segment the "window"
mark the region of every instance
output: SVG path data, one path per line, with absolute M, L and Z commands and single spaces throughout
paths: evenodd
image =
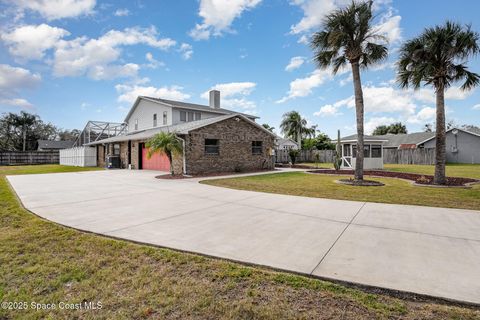
M 192 112 L 188 112 L 188 120 L 189 122 L 194 120 L 194 113 Z
M 217 139 L 205 139 L 205 154 L 210 155 L 218 155 L 219 153 L 219 140 Z
M 352 157 L 355 158 L 356 158 L 357 151 L 357 147 L 356 145 L 352 145 Z
M 196 112 L 195 115 L 195 120 L 201 120 L 201 113 L 200 112 Z
M 135 128 L 134 126 L 136 132 L 137 129 L 138 131 L 138 119 L 135 119 Z
M 114 147 L 113 154 L 116 155 L 120 155 L 120 144 L 114 144 L 113 147 Z
M 371 157 L 374 158 L 381 158 L 382 154 L 382 146 L 380 145 L 372 145 L 371 148 Z
M 153 127 L 156 127 L 157 125 L 157 114 L 153 114 Z
M 180 121 L 182 122 L 186 122 L 187 120 L 186 115 L 186 111 L 180 111 Z
M 370 145 L 364 145 L 364 158 L 370 158 Z
M 164 111 L 163 114 L 163 125 L 167 125 L 167 111 Z
M 262 153 L 262 141 L 252 141 L 252 154 L 255 155 L 261 155 Z
M 344 144 L 343 147 L 344 147 L 344 151 L 343 155 L 348 157 L 349 155 L 350 157 L 351 153 L 350 144 Z

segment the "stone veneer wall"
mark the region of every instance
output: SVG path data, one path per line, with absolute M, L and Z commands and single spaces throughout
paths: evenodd
M 215 172 L 223 172 L 246 171 L 265 169 L 273 169 L 273 163 L 268 151 L 274 147 L 274 136 L 269 134 L 256 126 L 240 118 L 231 118 L 193 131 L 186 137 L 186 169 L 187 173 L 192 175 Z M 219 139 L 219 155 L 205 155 L 205 139 Z M 262 154 L 258 155 L 252 155 L 252 141 L 263 141 L 262 146 Z M 238 122 L 234 119 L 240 119 Z
M 104 167 L 106 166 L 105 157 L 105 146 L 101 145 L 97 145 L 97 166 L 100 167 Z

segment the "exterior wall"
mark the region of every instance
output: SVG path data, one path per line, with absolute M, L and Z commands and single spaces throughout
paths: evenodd
M 185 122 L 180 121 L 180 111 L 195 112 L 200 112 L 201 114 L 201 119 L 205 119 L 215 117 L 220 115 L 222 114 L 206 112 L 188 109 L 186 109 L 174 108 L 172 112 L 172 123 L 173 125 Z
M 378 158 L 364 157 L 364 168 L 365 170 L 372 169 L 383 169 L 383 162 L 384 152 L 383 147 L 382 145 L 381 155 L 382 156 Z M 351 163 L 352 169 L 355 169 L 356 165 L 356 159 L 357 158 L 349 156 L 351 157 L 347 157 Z M 344 163 L 343 158 L 342 160 L 341 169 L 351 169 L 349 166 Z M 367 145 L 379 145 L 379 143 L 372 143 L 365 141 L 364 144 Z M 344 157 L 344 143 L 341 144 L 342 148 L 342 157 Z M 352 145 L 351 143 L 347 143 L 347 144 Z M 351 155 L 351 150 L 350 153 Z
M 128 168 L 128 141 L 126 141 L 120 143 L 120 156 L 121 168 Z
M 97 145 L 97 166 L 100 167 L 106 167 L 105 156 L 106 158 L 105 150 L 106 150 L 105 146 L 101 145 Z
M 269 134 L 263 130 L 244 120 L 236 121 L 232 118 L 192 131 L 189 135 L 185 137 L 186 143 L 186 174 L 200 174 L 212 172 L 227 172 L 266 169 L 264 168 L 273 169 L 273 162 L 272 158 L 269 154 L 269 150 L 273 149 L 274 145 L 274 136 Z M 205 155 L 205 139 L 219 139 L 219 155 Z M 252 155 L 252 141 L 263 141 L 262 146 L 262 154 L 258 155 Z
M 127 120 L 128 128 L 128 132 L 135 132 L 135 119 L 138 119 L 138 130 L 141 130 L 153 128 L 153 114 L 157 113 L 157 127 L 163 126 L 163 112 L 166 111 L 167 113 L 167 125 L 172 125 L 172 108 L 170 107 L 142 99 L 139 103 L 134 111 L 131 115 Z
M 139 169 L 139 152 L 141 152 L 140 147 L 140 142 L 138 141 L 132 141 L 131 146 L 131 161 L 132 169 Z
M 473 163 L 480 164 L 480 137 L 475 135 L 458 130 L 457 137 L 455 140 L 455 136 L 451 131 L 447 132 L 446 137 L 446 161 L 452 163 Z M 424 148 L 435 148 L 435 138 L 424 143 Z M 458 152 L 452 152 L 456 145 Z
M 173 170 L 175 175 L 179 175 L 183 174 L 183 155 L 177 155 L 173 154 Z

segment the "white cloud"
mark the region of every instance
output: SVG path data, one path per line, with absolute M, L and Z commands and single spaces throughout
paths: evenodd
M 480 110 L 480 104 L 477 104 L 473 106 L 472 109 L 475 110 Z
M 84 15 L 91 14 L 96 4 L 96 0 L 16 0 L 15 3 L 20 10 L 28 10 L 35 11 L 48 20 L 52 20 L 64 18 L 70 18 Z
M 286 71 L 292 71 L 299 68 L 304 64 L 305 60 L 305 58 L 301 56 L 296 56 L 291 58 L 289 63 L 285 68 Z
M 340 107 L 344 106 L 348 103 L 350 99 L 348 98 L 343 100 L 338 101 L 332 105 L 333 104 L 328 104 L 321 107 L 320 110 L 314 113 L 314 116 L 318 116 L 322 117 L 333 116 L 341 115 L 342 113 L 338 111 Z
M 24 109 L 32 109 L 33 107 L 33 105 L 25 99 L 19 98 L 6 99 L 0 98 L 0 105 L 3 105 L 17 107 Z
M 393 16 L 392 10 L 389 10 L 386 14 L 382 16 L 380 23 L 376 27 L 378 32 L 386 37 L 390 45 L 398 43 L 402 39 L 401 34 L 402 30 L 400 27 L 401 16 L 397 15 Z
M 16 92 L 20 89 L 27 88 L 31 88 L 37 85 L 41 80 L 40 74 L 32 74 L 29 70 L 4 64 L 0 64 L 0 94 L 5 93 L 12 92 Z
M 253 8 L 259 4 L 261 0 L 200 0 L 199 16 L 204 19 L 201 24 L 196 24 L 194 29 L 189 32 L 190 36 L 196 40 L 205 40 L 210 38 L 210 36 L 220 36 L 224 32 L 231 32 L 230 27 L 235 18 L 240 17 L 243 12 Z
M 38 60 L 43 58 L 45 54 L 45 51 L 55 46 L 55 45 L 61 38 L 70 34 L 68 31 L 61 28 L 53 27 L 46 24 L 42 24 L 40 25 L 28 25 L 19 27 L 9 33 L 2 34 L 1 39 L 8 45 L 10 54 L 22 60 Z
M 364 123 L 364 132 L 367 134 L 372 134 L 372 133 L 377 126 L 383 125 L 387 125 L 393 123 L 397 121 L 397 119 L 390 117 L 373 117 L 369 119 Z
M 182 43 L 178 51 L 182 54 L 182 58 L 185 60 L 189 60 L 192 57 L 193 53 L 193 49 L 191 45 L 186 43 Z
M 474 90 L 464 91 L 459 87 L 456 86 L 448 88 L 445 92 L 445 100 L 463 100 L 467 98 L 472 94 Z M 414 96 L 416 100 L 427 103 L 435 103 L 436 99 L 434 90 L 432 89 L 422 88 L 414 91 Z
M 330 0 L 295 0 L 290 3 L 300 6 L 304 13 L 303 18 L 296 24 L 291 27 L 291 34 L 297 34 L 309 31 L 320 26 L 324 17 L 331 11 L 338 8 L 338 1 Z
M 310 40 L 309 41 L 309 37 L 307 35 L 303 35 L 298 39 L 297 43 L 304 44 L 304 45 L 308 45 Z
M 252 101 L 247 99 L 247 96 L 256 88 L 256 83 L 252 82 L 234 82 L 230 83 L 217 84 L 208 90 L 201 94 L 202 99 L 209 99 L 209 90 L 216 90 L 220 91 L 221 95 L 221 106 L 227 108 L 241 110 L 244 112 L 249 111 L 247 112 L 251 114 L 255 114 L 256 104 Z
M 31 73 L 29 70 L 4 64 L 0 64 L 0 104 L 5 105 L 23 108 L 31 108 L 34 106 L 29 102 L 22 98 L 14 97 L 23 89 L 29 89 L 35 87 L 40 83 L 41 79 L 40 75 Z
M 165 64 L 161 61 L 159 61 L 154 58 L 152 53 L 148 52 L 147 52 L 145 56 L 146 59 L 149 63 L 145 66 L 152 69 L 155 69 L 161 66 L 165 66 Z
M 323 84 L 324 82 L 333 78 L 331 67 L 326 69 L 317 69 L 308 76 L 304 78 L 298 78 L 290 82 L 290 88 L 286 96 L 275 102 L 278 103 L 283 103 L 291 99 L 299 97 L 303 97 L 307 96 L 311 94 L 313 89 Z M 341 70 L 336 74 L 341 74 L 345 73 L 349 70 L 345 68 Z
M 130 15 L 130 11 L 128 9 L 124 8 L 122 9 L 117 9 L 114 13 L 114 15 L 118 17 L 122 17 Z
M 69 41 L 62 40 L 57 44 L 54 55 L 53 69 L 55 76 L 80 76 L 85 74 L 90 77 L 97 80 L 102 79 L 111 79 L 119 77 L 131 77 L 136 76 L 139 66 L 133 63 L 121 64 L 114 64 L 119 60 L 121 53 L 121 47 L 129 45 L 143 44 L 163 50 L 166 50 L 175 45 L 175 41 L 169 38 L 158 38 L 156 29 L 153 27 L 146 29 L 136 28 L 126 28 L 124 31 L 112 30 L 97 39 L 88 39 L 84 37 L 77 38 Z
M 431 121 L 435 118 L 436 114 L 436 109 L 431 107 L 427 107 L 425 106 L 416 114 L 411 116 L 406 120 L 410 123 L 415 124 L 419 124 L 426 123 Z
M 173 100 L 182 101 L 190 98 L 190 95 L 182 92 L 183 87 L 177 86 L 166 86 L 157 88 L 152 86 L 145 86 L 125 84 L 119 84 L 115 86 L 115 87 L 119 95 L 117 99 L 118 102 L 123 102 L 132 103 L 136 100 L 138 96 L 148 96 L 158 98 L 169 99 Z

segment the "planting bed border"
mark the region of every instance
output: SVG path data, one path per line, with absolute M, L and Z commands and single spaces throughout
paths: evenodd
M 471 187 L 472 184 L 479 183 L 480 180 L 470 178 L 456 177 L 447 177 L 447 184 L 442 186 L 433 184 L 433 175 L 428 175 L 412 173 L 399 172 L 380 170 L 364 170 L 364 174 L 370 176 L 394 178 L 402 179 L 412 181 L 412 184 L 418 186 L 443 187 Z M 316 170 L 311 170 L 307 171 L 308 173 L 319 174 L 342 175 L 351 175 L 355 174 L 353 170 L 345 170 L 323 169 L 318 169 Z

